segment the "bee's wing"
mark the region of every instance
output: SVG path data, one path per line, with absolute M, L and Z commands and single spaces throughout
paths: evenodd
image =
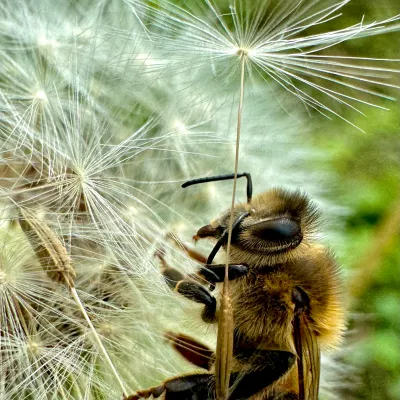
M 319 383 L 320 375 L 320 350 L 316 335 L 312 329 L 305 313 L 301 311 L 295 316 L 294 331 L 294 338 L 298 359 L 299 400 L 318 400 Z

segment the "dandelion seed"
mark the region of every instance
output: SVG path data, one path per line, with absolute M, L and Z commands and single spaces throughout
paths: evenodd
M 48 226 L 44 220 L 40 220 L 36 215 L 40 214 L 37 210 L 33 212 L 31 211 L 21 209 L 22 220 L 20 218 L 20 225 L 22 229 L 27 236 L 35 250 L 40 262 L 50 278 L 60 282 L 65 281 L 69 286 L 73 286 L 73 282 L 76 275 L 71 265 L 70 257 L 67 253 L 65 248 Z
M 325 116 L 332 114 L 352 124 L 339 114 L 330 104 L 335 102 L 361 113 L 356 103 L 377 107 L 382 105 L 363 99 L 364 94 L 386 99 L 386 95 L 365 87 L 365 85 L 397 88 L 392 79 L 392 74 L 398 74 L 400 70 L 381 66 L 391 60 L 373 59 L 330 55 L 323 52 L 345 41 L 378 34 L 393 30 L 400 17 L 396 16 L 380 22 L 361 23 L 340 30 L 314 34 L 306 33 L 314 27 L 319 27 L 331 20 L 340 16 L 339 11 L 349 0 L 342 1 L 328 5 L 324 1 L 308 2 L 287 1 L 276 6 L 269 2 L 254 2 L 238 1 L 230 8 L 230 12 L 223 14 L 210 0 L 206 0 L 190 9 L 167 1 L 157 2 L 160 6 L 148 9 L 154 28 L 153 33 L 155 42 L 159 42 L 173 66 L 182 73 L 190 64 L 190 68 L 210 68 L 219 80 L 229 81 L 238 75 L 239 59 L 245 53 L 247 73 L 254 83 L 256 79 L 255 73 L 269 84 L 273 81 L 296 96 L 305 106 L 316 110 Z M 320 100 L 312 94 L 312 90 L 321 93 L 326 100 Z
M 24 397 L 36 392 L 38 399 L 45 398 L 44 393 L 57 393 L 57 386 L 68 378 L 68 371 L 72 373 L 81 366 L 80 352 L 75 352 L 71 342 L 67 343 L 70 336 L 64 328 L 64 336 L 56 335 L 58 331 L 56 327 L 61 327 L 68 323 L 68 317 L 59 309 L 54 308 L 54 304 L 65 304 L 62 295 L 54 291 L 54 287 L 43 272 L 21 237 L 17 241 L 14 234 L 14 239 L 6 236 L 6 241 L 1 244 L 0 267 L 3 278 L 0 285 L 1 327 L 1 336 L 0 357 L 1 367 L 0 384 L 3 398 Z
M 35 215 L 26 210 L 20 210 L 24 219 L 20 221 L 21 227 L 33 246 L 36 254 L 47 273 L 51 279 L 65 283 L 68 287 L 73 297 L 90 328 L 96 343 L 104 357 L 121 388 L 123 395 L 125 395 L 126 391 L 124 384 L 120 378 L 104 346 L 85 309 L 75 288 L 74 279 L 76 275 L 71 263 L 70 258 L 65 248 L 48 226 L 45 221 L 38 221 Z M 32 233 L 37 239 L 37 244 L 30 236 Z
M 47 102 L 48 100 L 48 98 L 44 90 L 38 90 L 33 96 L 35 100 L 40 101 Z
M 180 121 L 176 121 L 174 125 L 178 131 L 178 132 L 182 133 L 186 133 L 187 132 L 185 124 L 184 124 Z
M 7 0 L 0 3 L 0 110 L 0 200 L 2 207 L 0 234 L 0 398 L 112 399 L 121 397 L 121 387 L 94 341 L 100 339 L 127 391 L 151 385 L 186 369 L 165 342 L 164 332 L 168 330 L 214 334 L 193 321 L 194 306 L 168 292 L 153 253 L 163 247 L 174 266 L 189 273 L 197 266 L 164 238 L 167 231 L 189 239 L 205 219 L 227 206 L 227 193 L 213 185 L 192 195 L 178 191 L 181 181 L 194 175 L 206 175 L 215 166 L 230 169 L 232 112 L 240 59 L 246 57 L 246 74 L 254 89 L 248 92 L 245 125 L 253 137 L 243 145 L 243 168 L 252 170 L 257 186 L 280 185 L 298 186 L 300 182 L 314 197 L 324 198 L 320 171 L 303 172 L 304 160 L 317 155 L 298 135 L 304 118 L 292 103 L 283 97 L 281 107 L 298 120 L 297 124 L 276 106 L 273 91 L 280 83 L 311 107 L 329 113 L 327 106 L 300 85 L 308 85 L 342 104 L 356 105 L 354 91 L 360 91 L 359 104 L 370 104 L 374 89 L 359 89 L 367 82 L 387 83 L 395 71 L 388 68 L 361 65 L 354 58 L 320 54 L 341 41 L 391 30 L 394 22 L 362 24 L 325 35 L 309 35 L 307 30 L 331 20 L 344 2 L 324 7 L 313 1 L 314 11 L 304 2 L 282 2 L 275 8 L 268 2 L 235 2 L 233 9 L 220 11 L 210 2 L 192 2 L 193 10 L 166 2 L 119 1 L 71 2 L 52 0 L 15 2 Z M 29 222 L 44 221 L 56 243 L 51 250 L 64 261 L 55 266 L 50 253 L 39 259 L 15 222 L 17 209 L 27 210 Z M 66 272 L 75 285 L 74 295 L 49 277 Z M 338 207 L 329 205 L 330 213 L 339 213 Z M 287 154 L 288 145 L 298 149 Z M 324 80 L 335 87 L 320 84 Z

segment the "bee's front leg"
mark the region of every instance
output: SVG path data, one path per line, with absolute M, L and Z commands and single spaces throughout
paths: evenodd
M 187 278 L 179 271 L 169 266 L 165 260 L 163 254 L 156 253 L 162 264 L 162 268 L 161 271 L 168 285 L 175 291 L 193 301 L 204 304 L 204 309 L 202 313 L 202 319 L 206 322 L 212 323 L 216 321 L 216 309 L 217 303 L 215 298 L 211 295 L 207 289 L 198 282 L 189 277 Z
M 213 291 L 215 287 L 215 283 L 220 283 L 224 281 L 226 264 L 207 264 L 200 268 L 197 274 L 201 277 L 207 280 L 210 284 L 210 290 Z M 248 272 L 248 266 L 241 264 L 228 264 L 228 279 L 231 280 L 237 279 L 247 274 Z
M 176 377 L 165 381 L 162 385 L 145 390 L 141 390 L 123 400 L 138 400 L 142 398 L 148 398 L 151 396 L 156 399 L 162 395 L 164 400 L 209 400 L 214 399 L 215 382 L 214 375 L 210 374 L 199 374 L 194 374 Z
M 217 304 L 216 300 L 211 294 L 198 280 L 200 278 L 205 279 L 210 285 L 210 290 L 215 289 L 215 283 L 224 281 L 224 275 L 225 265 L 221 264 L 211 265 L 206 265 L 200 269 L 196 276 L 189 275 L 187 278 L 179 271 L 169 266 L 165 260 L 162 253 L 156 253 L 162 264 L 161 271 L 168 285 L 175 291 L 193 301 L 204 304 L 204 309 L 202 313 L 202 319 L 206 322 L 212 323 L 216 321 L 216 308 Z M 230 264 L 228 271 L 230 279 L 235 279 L 247 273 L 249 269 L 244 265 Z
M 216 321 L 216 310 L 217 302 L 215 298 L 209 293 L 209 291 L 196 281 L 184 280 L 186 279 L 176 282 L 175 291 L 176 291 L 187 298 L 196 302 L 204 304 L 204 308 L 201 315 L 202 319 L 206 322 L 211 323 Z

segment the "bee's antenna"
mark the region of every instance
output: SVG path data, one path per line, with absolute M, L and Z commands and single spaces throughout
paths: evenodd
M 183 184 L 182 183 L 182 188 L 185 188 L 192 185 L 216 181 L 227 180 L 234 179 L 235 175 L 233 174 L 227 174 L 225 175 L 221 175 L 209 177 L 195 179 L 188 181 Z M 241 173 L 237 174 L 237 178 L 244 177 L 248 178 L 247 179 L 247 202 L 250 203 L 252 198 L 252 193 L 253 189 L 252 185 L 252 181 L 250 173 Z
M 217 242 L 208 257 L 207 261 L 207 265 L 212 264 L 212 262 L 215 256 L 223 244 L 223 243 L 227 241 L 228 237 L 228 229 L 226 229 L 223 233 L 221 237 Z M 247 212 L 245 212 L 239 215 L 239 216 L 234 222 L 232 226 L 232 232 L 233 232 L 235 228 L 239 225 L 242 220 L 250 214 Z

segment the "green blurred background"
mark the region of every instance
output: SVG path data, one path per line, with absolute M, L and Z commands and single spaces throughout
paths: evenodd
M 340 204 L 350 207 L 351 211 L 344 221 L 343 240 L 339 249 L 339 258 L 346 267 L 350 306 L 349 331 L 347 343 L 349 351 L 344 351 L 343 357 L 345 364 L 353 366 L 357 369 L 348 372 L 356 374 L 355 386 L 351 397 L 363 399 L 400 399 L 400 253 L 399 249 L 400 205 L 400 119 L 399 100 L 385 104 L 391 111 L 366 109 L 367 118 L 353 114 L 348 117 L 366 132 L 362 134 L 342 122 L 322 123 L 311 137 L 317 147 L 328 153 L 326 167 L 338 174 L 340 185 L 332 189 L 333 194 Z M 400 59 L 400 38 L 397 32 L 376 37 L 351 41 L 339 46 L 334 50 L 361 56 L 366 54 L 370 57 Z M 354 1 L 345 7 L 347 23 L 356 23 L 363 14 L 368 22 L 400 14 L 400 3 L 384 0 L 378 3 L 369 1 Z M 399 99 L 399 90 L 388 90 L 389 94 Z M 393 75 L 395 85 L 400 85 L 400 75 Z M 342 115 L 347 116 L 350 111 L 342 109 Z

